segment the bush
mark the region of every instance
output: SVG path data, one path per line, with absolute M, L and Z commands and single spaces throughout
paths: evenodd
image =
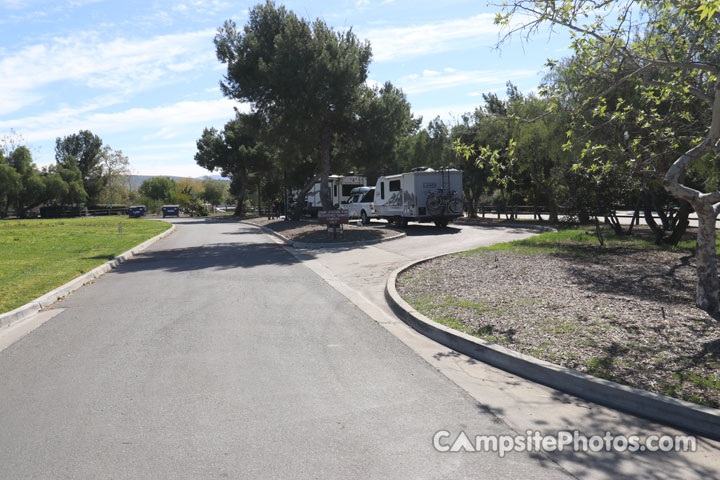
M 198 199 L 192 199 L 188 204 L 186 208 L 187 212 L 192 216 L 207 216 L 209 213 L 207 206 L 203 202 Z
M 141 197 L 137 199 L 136 205 L 146 205 L 148 214 L 157 214 L 161 213 L 161 210 L 163 203 L 161 200 L 157 200 L 146 197 Z

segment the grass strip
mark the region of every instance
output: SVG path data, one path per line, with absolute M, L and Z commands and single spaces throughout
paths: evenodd
M 85 273 L 152 237 L 170 228 L 170 224 L 165 222 L 117 217 L 44 220 L 0 221 L 0 313 L 11 311 Z

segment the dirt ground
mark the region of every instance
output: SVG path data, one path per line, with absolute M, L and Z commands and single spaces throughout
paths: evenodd
M 442 257 L 407 270 L 398 280 L 398 292 L 420 312 L 449 326 L 535 357 L 621 383 L 714 407 L 720 408 L 720 322 L 694 306 L 695 278 L 694 258 L 686 251 L 649 251 L 622 247 L 610 248 L 586 247 L 576 252 L 524 254 L 509 251 L 486 251 Z
M 283 235 L 293 241 L 308 243 L 342 243 L 379 240 L 397 235 L 402 232 L 389 226 L 384 222 L 372 222 L 367 226 L 363 226 L 358 223 L 353 223 L 344 226 L 343 235 L 334 239 L 332 234 L 328 233 L 327 226 L 307 221 L 287 221 L 283 219 L 274 219 L 270 220 L 265 217 L 255 217 L 244 220 L 247 222 L 267 227 Z

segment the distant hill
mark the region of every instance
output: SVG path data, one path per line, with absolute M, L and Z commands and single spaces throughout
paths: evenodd
M 176 181 L 187 178 L 189 177 L 172 176 L 168 175 L 129 175 L 130 186 L 131 190 L 137 191 L 144 181 L 156 177 L 165 177 L 170 179 Z M 217 180 L 226 181 L 231 181 L 227 178 L 223 177 L 219 175 L 210 175 L 208 176 L 194 177 L 197 179 L 204 179 L 207 177 Z

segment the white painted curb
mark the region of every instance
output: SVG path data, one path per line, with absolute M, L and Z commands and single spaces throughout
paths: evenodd
M 62 298 L 77 290 L 86 284 L 92 281 L 121 264 L 160 240 L 170 235 L 176 230 L 176 226 L 172 224 L 171 228 L 125 252 L 111 260 L 80 276 L 28 303 L 9 312 L 0 314 L 0 328 L 31 317 L 41 310 L 53 304 Z

